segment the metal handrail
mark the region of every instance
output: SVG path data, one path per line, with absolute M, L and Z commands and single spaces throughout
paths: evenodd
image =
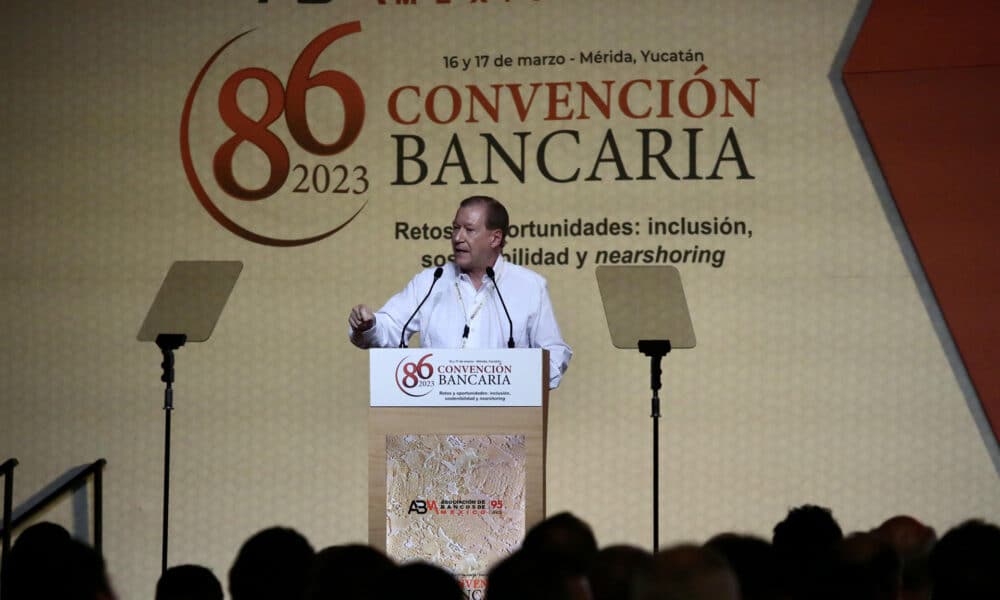
M 2 557 L 0 557 L 0 577 L 6 580 L 7 568 L 7 562 L 11 546 L 11 542 L 13 498 L 13 471 L 18 463 L 17 459 L 12 458 L 5 461 L 0 466 L 0 473 L 4 478 L 2 529 Z M 5 581 L 0 580 L 0 590 L 6 597 Z
M 103 481 L 102 472 L 107 463 L 106 459 L 101 458 L 83 468 L 73 476 L 53 491 L 30 506 L 9 523 L 5 520 L 2 534 L 5 540 L 9 539 L 11 533 L 64 495 L 77 489 L 89 477 L 93 474 L 94 482 L 93 548 L 100 554 L 102 549 L 103 510 Z M 5 480 L 10 481 L 9 475 Z

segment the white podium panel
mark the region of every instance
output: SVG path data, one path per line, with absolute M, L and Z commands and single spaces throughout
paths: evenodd
M 543 351 L 539 349 L 470 350 L 417 348 L 413 349 L 374 349 L 370 351 L 370 372 L 371 406 L 427 407 L 490 406 L 541 406 L 543 391 L 539 384 L 548 380 L 542 379 L 544 366 L 540 358 Z

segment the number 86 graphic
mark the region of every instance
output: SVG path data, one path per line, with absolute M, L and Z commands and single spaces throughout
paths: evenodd
M 285 88 L 273 72 L 261 68 L 250 67 L 238 70 L 227 79 L 220 90 L 218 106 L 221 119 L 235 133 L 218 148 L 213 161 L 213 172 L 220 187 L 232 197 L 247 201 L 264 199 L 275 193 L 286 182 L 290 169 L 289 153 L 283 142 L 268 128 L 284 113 L 289 132 L 300 148 L 313 155 L 324 156 L 334 155 L 348 148 L 359 135 L 365 115 L 364 97 L 360 87 L 351 77 L 340 71 L 328 70 L 309 75 L 323 50 L 342 37 L 360 31 L 360 22 L 355 21 L 336 26 L 320 34 L 305 47 L 293 65 Z M 306 111 L 306 93 L 316 87 L 332 89 L 340 96 L 344 107 L 344 123 L 339 138 L 331 143 L 325 144 L 316 139 L 309 126 Z M 236 181 L 233 171 L 233 157 L 238 147 L 245 142 L 249 142 L 261 150 L 268 158 L 270 170 L 267 182 L 259 189 L 247 189 Z M 264 115 L 258 120 L 251 119 L 240 109 L 237 99 L 238 88 L 247 80 L 256 80 L 263 84 L 267 93 L 267 105 Z
M 218 102 L 220 116 L 234 134 L 219 147 L 214 156 L 213 172 L 220 187 L 230 197 L 244 201 L 259 200 L 269 197 L 279 189 L 289 175 L 289 155 L 284 143 L 268 128 L 284 113 L 287 126 L 293 138 L 302 149 L 315 155 L 328 156 L 341 152 L 351 146 L 359 135 L 365 116 L 364 97 L 358 85 L 352 78 L 340 71 L 328 70 L 310 75 L 319 55 L 340 38 L 361 31 L 360 21 L 353 21 L 330 28 L 312 40 L 303 50 L 293 65 L 285 87 L 271 71 L 254 67 L 242 69 L 231 75 L 221 87 Z M 255 243 L 281 247 L 299 246 L 316 242 L 329 237 L 348 225 L 366 207 L 367 201 L 342 223 L 322 233 L 300 238 L 277 238 L 252 231 L 234 221 L 217 206 L 199 179 L 191 152 L 190 137 L 190 123 L 195 99 L 202 81 L 216 60 L 229 46 L 251 31 L 236 36 L 224 44 L 209 58 L 196 77 L 187 96 L 181 118 L 180 136 L 181 158 L 186 176 L 199 202 L 217 222 L 232 233 Z M 306 92 L 317 87 L 331 89 L 339 95 L 344 105 L 343 127 L 337 141 L 324 145 L 316 139 L 309 127 L 306 112 Z M 233 158 L 238 147 L 246 141 L 264 152 L 269 162 L 268 180 L 260 189 L 247 189 L 236 181 L 233 171 Z M 252 119 L 241 111 L 237 102 L 237 92 L 241 84 L 248 80 L 257 80 L 263 84 L 267 93 L 267 107 L 259 121 Z

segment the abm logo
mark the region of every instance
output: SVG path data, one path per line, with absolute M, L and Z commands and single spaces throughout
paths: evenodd
M 425 514 L 430 510 L 437 511 L 437 501 L 412 500 L 409 506 L 408 514 L 416 513 L 421 515 Z

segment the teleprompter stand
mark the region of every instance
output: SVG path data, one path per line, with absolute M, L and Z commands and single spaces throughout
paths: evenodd
M 654 552 L 659 546 L 659 421 L 661 414 L 659 391 L 662 387 L 662 360 L 673 348 L 694 348 L 696 341 L 678 270 L 673 267 L 622 267 L 600 266 L 595 270 L 613 346 L 627 350 L 635 348 L 650 359 L 651 415 L 653 422 L 652 440 L 653 452 L 652 481 L 653 527 L 652 536 Z
M 170 268 L 136 338 L 140 341 L 154 341 L 161 351 L 163 372 L 160 380 L 165 384 L 164 397 L 165 433 L 161 573 L 167 569 L 168 544 L 171 419 L 173 408 L 173 385 L 175 378 L 175 351 L 189 342 L 203 342 L 209 338 L 227 301 L 242 268 L 242 263 L 235 261 L 176 261 Z

